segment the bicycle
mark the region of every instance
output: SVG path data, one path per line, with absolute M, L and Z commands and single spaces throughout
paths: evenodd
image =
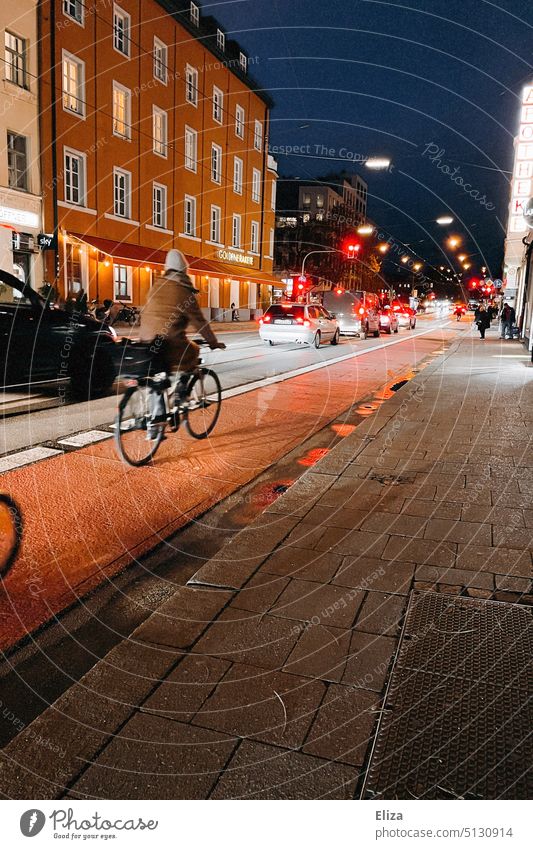
M 18 555 L 22 539 L 23 531 L 23 520 L 21 511 L 17 503 L 12 497 L 5 493 L 0 493 L 0 578 L 5 578 L 11 569 Z
M 190 436 L 199 440 L 207 438 L 214 428 L 219 418 L 222 400 L 222 389 L 218 376 L 213 370 L 202 365 L 200 360 L 200 365 L 190 373 L 178 373 L 172 378 L 164 371 L 153 375 L 126 378 L 126 390 L 120 402 L 115 423 L 115 441 L 119 455 L 126 464 L 136 467 L 144 466 L 152 460 L 165 436 L 167 426 L 173 434 L 178 431 L 182 417 Z M 207 344 L 200 340 L 193 340 L 200 344 Z M 165 411 L 156 415 L 154 411 Z

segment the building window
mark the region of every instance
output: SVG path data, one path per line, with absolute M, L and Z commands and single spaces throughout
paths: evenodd
M 195 172 L 197 171 L 197 131 L 186 126 L 185 131 L 185 169 Z
M 218 123 L 222 123 L 223 117 L 223 92 L 215 86 L 213 88 L 213 119 Z
M 224 33 L 221 29 L 217 29 L 217 45 L 218 49 L 222 52 L 224 52 L 225 48 L 225 35 Z
M 222 174 L 222 147 L 214 143 L 212 144 L 211 159 L 211 180 L 217 184 L 221 184 Z
M 167 187 L 161 184 L 153 183 L 153 190 L 152 223 L 154 227 L 166 229 L 167 225 Z
M 322 194 L 317 194 L 316 199 L 316 207 L 319 208 L 323 208 L 324 206 L 324 195 Z
M 78 23 L 83 24 L 83 15 L 84 5 L 82 0 L 63 0 L 63 10 L 65 15 L 73 19 Z
M 5 33 L 5 71 L 7 80 L 16 85 L 22 88 L 27 88 L 27 44 L 26 40 L 15 35 L 6 30 Z
M 65 148 L 64 153 L 64 194 L 66 202 L 81 206 L 85 206 L 85 154 Z
M 234 167 L 233 188 L 234 192 L 238 194 L 242 194 L 243 188 L 243 161 L 238 157 L 234 157 Z
M 66 275 L 67 291 L 70 295 L 81 291 L 83 283 L 83 277 L 80 250 L 79 246 L 70 242 L 66 242 Z
M 255 221 L 251 221 L 251 253 L 259 253 L 259 223 Z
M 131 173 L 119 168 L 114 168 L 114 215 L 127 219 L 131 218 Z
M 244 138 L 245 112 L 243 107 L 237 105 L 235 113 L 235 132 L 236 136 L 240 138 Z
M 274 229 L 272 228 L 270 229 L 269 238 L 269 256 L 271 259 L 274 255 Z
M 131 20 L 130 15 L 118 6 L 114 5 L 113 28 L 113 44 L 116 50 L 126 56 L 130 56 L 130 36 Z
M 194 2 L 190 2 L 190 17 L 191 21 L 195 26 L 199 26 L 199 8 Z
M 248 61 L 246 56 L 243 52 L 239 52 L 239 64 L 241 69 L 245 74 L 247 71 L 247 65 Z
M 241 248 L 241 215 L 233 214 L 232 221 L 232 247 L 237 248 Z
M 255 119 L 254 128 L 254 148 L 259 151 L 261 151 L 262 147 L 263 127 L 261 122 Z
M 131 268 L 125 265 L 115 264 L 113 269 L 114 283 L 114 297 L 119 300 L 131 300 Z
M 167 146 L 168 142 L 167 137 L 167 113 L 153 105 L 153 152 L 165 158 L 167 157 Z
M 130 90 L 113 81 L 113 134 L 125 139 L 130 139 L 131 135 L 131 94 Z
M 216 244 L 221 244 L 221 208 L 217 206 L 211 205 L 210 228 L 210 241 Z
M 261 184 L 261 172 L 257 169 L 253 167 L 252 178 L 252 200 L 258 203 L 260 202 Z
M 167 69 L 168 51 L 167 47 L 163 42 L 156 38 L 154 38 L 153 59 L 153 77 L 167 85 Z
M 198 70 L 187 64 L 186 69 L 186 101 L 194 106 L 198 106 Z
M 306 209 L 310 208 L 311 202 L 311 197 L 309 193 L 305 193 L 303 196 L 303 208 Z
M 84 94 L 84 62 L 76 57 L 63 51 L 63 109 L 79 115 L 84 115 L 84 103 L 85 99 Z
M 184 234 L 189 236 L 196 237 L 196 198 L 186 194 L 184 202 Z
M 276 208 L 277 184 L 275 180 L 272 181 L 271 190 L 271 209 L 273 210 L 277 209 Z
M 28 183 L 27 137 L 8 131 L 7 136 L 8 172 L 8 184 L 10 188 L 28 191 Z

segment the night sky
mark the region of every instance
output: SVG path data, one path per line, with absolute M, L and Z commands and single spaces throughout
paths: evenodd
M 407 0 L 403 3 L 380 0 L 236 0 L 202 4 L 204 14 L 214 14 L 254 59 L 249 72 L 272 94 L 276 104 L 272 114 L 271 148 L 305 145 L 305 155 L 277 155 L 280 174 L 313 177 L 351 166 L 348 154 L 389 156 L 394 164 L 391 172 L 379 173 L 356 167 L 369 183 L 369 216 L 429 262 L 439 265 L 445 261 L 444 238 L 450 233 L 459 233 L 475 270 L 486 264 L 494 277 L 500 275 L 514 137 L 519 118 L 519 95 L 523 84 L 533 79 L 533 4 L 524 0 Z M 451 228 L 438 227 L 433 220 L 445 212 L 457 219 Z M 479 194 L 473 198 L 445 172 L 446 168 Z M 430 160 L 440 150 L 440 164 Z

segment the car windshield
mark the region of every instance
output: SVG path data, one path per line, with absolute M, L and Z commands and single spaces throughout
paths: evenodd
M 29 298 L 24 295 L 21 291 L 8 283 L 0 281 L 0 304 L 23 305 L 30 305 L 31 302 Z
M 300 305 L 284 304 L 277 304 L 269 307 L 267 311 L 267 315 L 271 316 L 272 320 L 281 319 L 304 319 L 304 306 Z

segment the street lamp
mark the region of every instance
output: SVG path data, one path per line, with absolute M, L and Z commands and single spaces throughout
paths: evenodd
M 381 252 L 379 253 L 385 254 L 389 249 L 389 245 L 385 243 L 381 243 L 383 244 L 378 245 L 378 250 Z
M 461 263 L 465 262 L 465 261 L 467 258 L 465 254 L 460 254 L 462 255 L 458 255 L 458 259 Z
M 450 216 L 442 216 L 437 219 L 436 218 L 436 223 L 442 226 L 444 226 L 452 224 L 454 220 L 454 218 Z
M 409 261 L 409 257 L 406 255 L 405 255 L 401 257 L 401 261 L 404 265 L 405 264 Z
M 450 248 L 454 249 L 460 245 L 461 241 L 459 237 L 457 237 L 453 236 L 448 239 L 448 244 Z
M 363 225 L 357 228 L 357 233 L 360 235 L 370 235 L 373 233 L 374 229 L 371 225 Z
M 389 168 L 391 161 L 389 158 L 371 157 L 365 161 L 365 167 L 374 170 L 383 170 Z

